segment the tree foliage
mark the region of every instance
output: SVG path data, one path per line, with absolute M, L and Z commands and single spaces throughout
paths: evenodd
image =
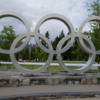
M 12 43 L 16 37 L 16 35 L 14 31 L 14 28 L 11 26 L 4 26 L 1 32 L 0 33 L 0 48 L 4 49 L 9 50 Z M 0 59 L 2 60 L 6 60 L 6 61 L 10 60 L 9 56 L 8 55 L 0 54 Z
M 3 30 L 0 32 L 0 46 L 5 49 L 9 49 L 12 43 L 16 37 L 16 35 L 12 26 L 4 26 Z
M 91 29 L 90 36 L 91 34 L 91 39 L 93 42 L 96 48 L 96 50 L 100 50 L 100 21 L 98 22 L 94 21 L 96 22 L 92 22 L 91 25 Z M 91 14 L 91 15 L 100 16 L 100 0 L 95 0 L 95 1 L 89 4 L 89 8 L 88 11 L 92 11 Z M 99 55 L 96 59 L 97 62 L 100 62 L 100 57 Z

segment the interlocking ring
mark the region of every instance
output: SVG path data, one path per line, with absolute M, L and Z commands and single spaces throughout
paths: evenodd
M 52 53 L 49 55 L 48 60 L 45 65 L 40 68 L 36 70 L 30 70 L 26 69 L 19 65 L 17 61 L 16 60 L 15 56 L 14 55 L 15 51 L 14 53 L 15 49 L 15 48 L 18 42 L 22 39 L 28 36 L 27 35 L 27 34 L 24 34 L 15 39 L 13 43 L 12 44 L 11 48 L 10 49 L 11 53 L 10 51 L 10 57 L 12 61 L 16 68 L 20 70 L 22 72 L 29 74 L 35 74 L 41 72 L 47 68 L 50 64 L 50 63 L 52 60 L 53 54 Z M 31 37 L 34 37 L 34 33 L 31 33 Z M 40 34 L 41 38 L 45 38 L 41 35 Z M 28 34 L 28 35 L 29 35 L 30 34 Z
M 61 15 L 57 14 L 51 14 L 46 16 L 41 19 L 40 20 L 37 24 L 35 28 L 35 35 L 36 39 L 35 37 L 37 43 L 41 48 L 42 49 L 46 52 L 49 53 L 53 52 L 51 53 L 56 54 L 57 54 L 58 50 L 59 49 L 53 50 L 53 49 L 52 45 L 49 40 L 47 39 L 49 41 L 45 41 L 48 42 L 50 48 L 47 49 L 44 45 L 43 46 L 39 40 L 39 37 L 40 33 L 39 35 L 38 31 L 40 27 L 44 22 L 52 19 L 56 19 L 64 23 L 68 28 L 71 34 L 74 34 L 74 30 L 73 26 L 69 20 L 65 17 Z M 73 38 L 70 40 L 73 41 Z M 45 38 L 46 38 L 46 37 L 45 36 Z
M 23 23 L 27 31 L 27 33 L 28 33 L 32 32 L 30 30 L 30 28 L 27 21 L 24 17 L 17 13 L 13 12 L 1 12 L 0 14 L 0 18 L 11 17 L 17 18 L 19 20 Z M 18 50 L 19 50 L 24 47 L 25 47 L 25 46 L 28 42 L 30 39 L 30 35 L 27 35 L 27 41 L 24 42 L 21 47 L 19 47 L 14 51 L 18 52 Z M 10 54 L 10 50 L 5 50 L 1 48 L 0 49 L 0 53 L 9 54 Z
M 83 22 L 79 28 L 79 29 L 75 34 L 75 31 L 72 24 L 71 23 L 67 18 L 61 15 L 57 14 L 51 14 L 44 17 L 38 22 L 35 28 L 35 31 L 33 32 L 30 31 L 30 27 L 29 27 L 28 23 L 25 18 L 20 15 L 16 13 L 8 12 L 2 12 L 4 13 L 0 13 L 0 18 L 7 17 L 13 17 L 18 19 L 25 25 L 27 32 L 24 34 L 18 36 L 13 42 L 10 48 L 10 50 L 5 50 L 1 48 L 0 49 L 0 53 L 9 54 L 12 62 L 15 67 L 22 72 L 28 74 L 36 74 L 41 72 L 47 68 L 50 64 L 52 61 L 54 53 L 55 54 L 57 55 L 57 59 L 61 67 L 65 70 L 73 74 L 78 73 L 76 74 L 80 74 L 84 72 L 90 68 L 93 64 L 95 60 L 96 55 L 99 54 L 100 54 L 100 50 L 98 51 L 95 50 L 95 47 L 91 40 L 86 36 L 83 33 L 82 35 L 82 30 L 85 24 L 90 21 L 99 21 L 100 23 L 100 17 L 94 16 L 88 18 Z M 43 66 L 38 69 L 34 70 L 30 70 L 26 69 L 19 65 L 16 59 L 14 54 L 22 50 L 28 43 L 31 37 L 34 37 L 36 41 L 36 42 L 42 50 L 49 54 L 48 60 L 47 61 L 44 66 Z M 42 24 L 43 24 L 45 21 L 53 19 L 56 19 L 63 22 L 68 28 L 70 32 L 70 34 L 69 34 L 63 38 L 62 39 L 58 44 L 56 50 L 53 49 L 52 45 L 49 40 L 48 38 L 47 38 L 43 35 L 37 32 Z M 89 58 L 86 64 L 80 68 L 78 69 L 71 69 L 65 66 L 65 65 L 62 60 L 61 54 L 70 49 L 75 41 L 77 41 L 81 49 L 85 52 L 89 54 Z M 25 38 L 25 40 L 23 44 L 17 48 L 16 47 L 17 43 L 21 40 L 23 40 L 21 39 Z M 44 40 L 48 46 L 48 48 L 47 48 L 40 42 L 40 38 Z M 67 41 L 69 42 L 62 48 L 63 44 Z M 84 39 L 87 43 L 87 46 L 84 41 Z

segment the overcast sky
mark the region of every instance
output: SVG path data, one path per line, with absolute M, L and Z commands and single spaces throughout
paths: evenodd
M 34 28 L 37 23 L 43 16 L 54 13 L 59 14 L 61 14 L 69 19 L 72 23 L 75 29 L 78 28 L 81 23 L 88 17 L 89 13 L 87 10 L 87 4 L 94 1 L 95 0 L 0 0 L 0 12 L 5 11 L 11 11 L 19 13 L 22 15 L 28 20 L 31 30 L 34 31 Z M 45 33 L 48 29 L 50 31 L 50 35 L 51 33 L 53 38 L 54 33 L 52 32 L 55 32 L 57 36 L 63 29 L 66 34 L 67 30 L 67 29 L 64 24 L 59 22 L 53 21 L 51 22 L 47 21 L 49 22 L 45 25 L 44 23 L 44 30 L 41 30 Z M 20 23 L 22 22 L 14 21 L 13 20 L 8 18 L 7 20 L 6 18 L 0 21 L 1 26 L 0 27 L 6 23 L 7 25 L 11 25 L 15 24 L 14 25 L 14 28 L 16 28 L 16 31 L 19 35 L 22 31 L 23 33 L 25 29 L 24 26 Z M 8 19 L 10 20 L 9 21 L 9 24 L 8 24 Z M 50 25 L 47 25 L 48 24 Z

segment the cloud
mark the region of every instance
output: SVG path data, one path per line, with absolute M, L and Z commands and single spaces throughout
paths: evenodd
M 44 16 L 48 14 L 50 14 L 54 13 L 61 14 L 68 18 L 72 23 L 74 27 L 75 28 L 79 27 L 80 24 L 87 18 L 89 13 L 87 11 L 86 4 L 90 2 L 91 1 L 85 0 L 18 0 L 20 1 L 16 0 L 0 0 L 0 12 L 5 11 L 10 11 L 17 12 L 22 15 L 28 20 L 31 30 L 34 31 L 34 29 L 38 21 Z M 61 27 L 61 25 L 59 25 L 60 26 L 53 31 L 60 33 L 59 32 L 59 27 Z M 20 29 L 18 29 L 18 32 L 22 30 L 22 26 L 18 25 L 18 24 L 16 25 L 20 26 Z M 54 29 L 50 29 L 52 28 L 48 26 L 48 31 L 49 29 L 53 30 Z M 93 0 L 91 0 L 92 3 Z M 14 21 L 13 22 L 14 24 Z M 62 26 L 63 28 L 63 25 Z

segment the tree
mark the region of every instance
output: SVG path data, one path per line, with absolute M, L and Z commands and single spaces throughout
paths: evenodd
M 45 36 L 49 39 L 50 39 L 50 35 L 48 31 L 45 33 Z
M 60 35 L 59 36 L 59 40 L 60 40 L 65 37 L 64 31 L 62 30 Z
M 12 43 L 16 37 L 16 35 L 12 26 L 4 26 L 3 30 L 0 32 L 0 42 L 2 43 L 1 46 L 5 49 L 9 49 Z
M 59 36 L 56 36 L 54 40 L 51 42 L 54 50 L 56 50 L 56 48 L 60 40 L 65 37 L 63 30 L 62 30 Z M 53 60 L 56 60 L 56 55 L 54 55 Z
M 12 43 L 16 37 L 16 35 L 13 27 L 11 26 L 4 26 L 2 31 L 0 33 L 0 47 L 4 49 L 10 49 L 10 47 Z M 9 60 L 10 59 L 7 55 L 1 54 L 0 55 L 0 59 L 3 60 Z
M 40 54 L 41 58 L 43 61 L 47 60 L 48 56 L 48 53 L 47 53 L 42 50 L 40 50 Z M 50 35 L 48 31 L 45 33 L 45 37 L 49 39 L 50 39 Z M 48 47 L 47 43 L 43 40 L 41 41 L 43 45 L 47 48 L 48 48 Z
M 88 3 L 89 8 L 88 11 L 91 11 L 91 15 L 100 16 L 100 0 L 95 0 L 95 1 L 89 4 Z
M 7 50 L 8 49 L 9 50 L 13 41 L 14 41 L 17 36 L 15 33 L 13 26 L 4 26 L 2 31 L 0 33 L 0 47 Z M 24 59 L 28 59 L 27 55 L 28 51 L 28 49 L 25 49 L 15 54 L 16 56 L 17 61 L 19 58 Z M 7 61 L 10 60 L 9 56 L 7 55 L 1 54 L 0 57 L 0 59 Z M 17 42 L 19 43 L 15 46 L 18 47 L 24 42 L 20 41 L 21 42 Z
M 93 42 L 97 50 L 100 50 L 100 22 L 92 22 L 91 26 L 91 30 L 90 35 L 91 33 L 91 39 Z M 91 15 L 100 16 L 100 0 L 95 0 L 94 2 L 89 4 L 89 7 L 88 11 L 92 11 L 91 14 Z M 96 60 L 99 64 L 100 60 L 100 56 L 99 55 L 96 59 Z
M 90 26 L 91 30 L 87 32 L 82 33 L 88 36 L 87 37 L 91 39 L 93 42 L 97 50 L 100 50 L 100 23 L 93 21 L 95 22 L 92 22 Z M 72 51 L 71 52 L 74 56 L 76 60 L 87 60 L 88 58 L 88 57 L 87 53 L 83 52 L 83 49 L 82 51 L 76 43 L 75 43 Z M 90 12 L 91 10 L 91 14 L 88 16 L 94 16 L 92 15 L 99 16 L 100 16 L 100 1 L 99 0 L 95 0 L 95 1 L 89 4 L 88 5 L 89 9 L 86 9 Z M 100 57 L 97 57 L 96 61 L 100 61 Z
M 34 47 L 34 51 L 33 52 L 35 61 L 46 61 L 48 57 L 48 53 L 47 53 L 41 49 L 40 48 L 38 45 L 38 44 Z M 44 41 L 41 37 L 40 40 L 40 41 L 43 46 L 47 48 L 48 48 L 48 46 L 46 42 L 45 43 L 45 39 Z M 49 35 L 50 37 L 48 30 L 45 34 L 45 37 L 49 39 Z M 39 32 L 40 34 L 40 29 Z

